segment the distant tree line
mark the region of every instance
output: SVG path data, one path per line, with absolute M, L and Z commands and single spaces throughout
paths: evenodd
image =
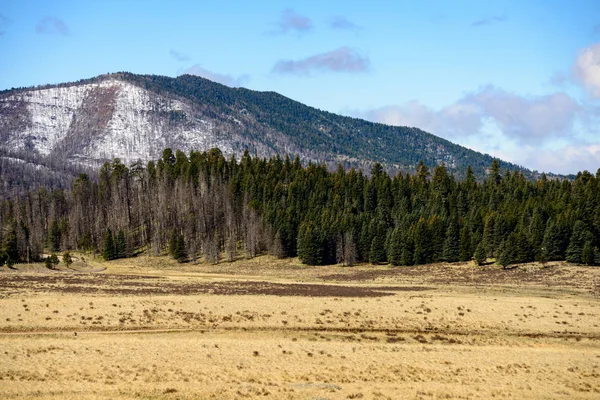
M 479 184 L 469 166 L 464 173 L 465 179 L 457 181 L 442 164 L 430 171 L 421 161 L 415 174 L 387 175 L 380 164 L 374 165 L 368 176 L 357 170 L 329 172 L 325 165 L 311 164 L 303 166 L 299 159 L 274 157 L 268 160 L 252 157 L 246 152 L 238 162 L 234 157 L 226 159 L 218 149 L 187 154 L 166 149 L 159 160 L 127 167 L 117 159 L 100 167 L 97 181 L 82 174 L 75 181 L 71 191 L 40 189 L 17 198 L 5 198 L 0 203 L 0 262 L 11 263 L 40 259 L 44 249 L 53 252 L 73 250 L 97 252 L 107 259 L 130 257 L 144 251 L 156 255 L 169 253 L 180 262 L 195 261 L 201 257 L 212 263 L 268 253 L 282 258 L 298 256 L 303 263 L 315 265 L 368 262 L 375 264 L 412 265 L 441 261 L 454 262 L 474 259 L 480 264 L 493 257 L 504 267 L 520 262 L 563 260 L 591 265 L 599 263 L 600 227 L 600 170 L 594 175 L 586 171 L 579 173 L 574 180 L 550 180 L 543 176 L 537 181 L 529 181 L 519 172 L 502 172 L 496 159 L 489 168 L 487 179 Z

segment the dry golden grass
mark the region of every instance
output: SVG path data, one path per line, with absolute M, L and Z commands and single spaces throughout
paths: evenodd
M 71 270 L 48 271 L 39 266 L 0 271 L 0 398 L 64 398 L 237 399 L 242 398 L 319 399 L 477 398 L 600 399 L 600 269 L 555 263 L 546 268 L 533 264 L 507 271 L 492 265 L 479 268 L 466 264 L 395 268 L 386 266 L 328 267 L 306 267 L 293 260 L 277 260 L 268 257 L 211 265 L 179 265 L 166 258 L 141 257 L 107 263 L 85 256 L 85 263 L 79 257 Z

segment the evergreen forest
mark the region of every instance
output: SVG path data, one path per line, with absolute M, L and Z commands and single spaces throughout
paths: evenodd
M 232 261 L 241 257 L 249 258 L 268 253 L 281 258 L 297 256 L 303 263 L 312 265 L 369 263 L 399 266 L 440 262 L 474 261 L 481 265 L 492 259 L 506 268 L 517 263 L 560 260 L 591 265 L 600 264 L 600 170 L 594 175 L 586 171 L 578 173 L 573 180 L 552 180 L 543 175 L 536 181 L 526 179 L 521 172 L 502 171 L 496 159 L 490 164 L 485 180 L 478 181 L 469 166 L 463 173 L 464 179 L 458 180 L 441 164 L 431 170 L 421 161 L 413 174 L 388 175 L 381 164 L 375 164 L 369 173 L 340 167 L 333 173 L 323 164 L 302 165 L 299 159 L 275 157 L 267 160 L 250 156 L 247 151 L 238 161 L 235 157 L 226 159 L 219 149 L 186 153 L 165 149 L 160 160 L 126 166 L 118 158 L 102 165 L 95 180 L 80 174 L 69 191 L 40 189 L 18 197 L 0 200 L 0 264 L 9 264 L 41 260 L 43 254 L 77 250 L 102 255 L 106 260 L 135 256 L 143 252 L 152 255 L 169 254 L 180 262 L 207 262 Z

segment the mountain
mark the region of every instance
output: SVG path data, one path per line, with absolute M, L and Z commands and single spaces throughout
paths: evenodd
M 188 152 L 193 149 L 203 151 L 217 146 L 226 155 L 241 155 L 247 148 L 252 155 L 267 157 L 277 154 L 298 155 L 304 161 L 325 162 L 333 167 L 339 163 L 368 170 L 374 162 L 380 162 L 389 172 L 414 171 L 419 160 L 431 167 L 442 163 L 459 178 L 469 164 L 480 179 L 484 177 L 493 157 L 464 148 L 416 128 L 389 126 L 334 114 L 310 107 L 273 92 L 261 92 L 240 88 L 232 88 L 195 76 L 185 75 L 175 78 L 122 72 L 64 84 L 0 91 L 0 181 L 3 193 L 18 188 L 34 187 L 42 183 L 64 187 L 78 171 L 94 171 L 102 163 L 117 157 L 127 164 L 159 158 L 164 148 L 179 149 Z M 535 173 L 513 164 L 500 162 L 501 169 L 519 170 L 531 178 Z

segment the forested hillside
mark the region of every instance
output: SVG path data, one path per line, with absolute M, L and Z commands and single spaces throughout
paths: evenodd
M 251 157 L 247 152 L 238 162 L 235 158 L 226 159 L 218 149 L 187 154 L 166 149 L 159 160 L 127 167 L 117 159 L 100 168 L 97 182 L 82 174 L 75 180 L 72 191 L 39 189 L 21 198 L 5 199 L 0 203 L 0 242 L 2 246 L 2 262 L 12 263 L 39 259 L 44 251 L 61 252 L 73 249 L 100 253 L 107 259 L 134 256 L 143 251 L 156 255 L 168 252 L 181 262 L 203 260 L 211 263 L 268 253 L 281 257 L 298 257 L 306 264 L 356 263 L 362 262 L 410 265 L 441 261 L 465 261 L 473 258 L 480 263 L 493 256 L 504 267 L 516 262 L 560 260 L 589 264 L 598 263 L 600 239 L 600 170 L 594 175 L 583 171 L 572 181 L 547 180 L 545 176 L 535 182 L 528 180 L 519 172 L 502 171 L 497 160 L 491 164 L 489 178 L 479 184 L 469 166 L 464 173 L 465 179 L 458 182 L 443 164 L 431 169 L 419 162 L 416 174 L 387 175 L 380 164 L 375 164 L 368 177 L 359 171 L 339 169 L 333 174 L 322 164 L 302 165 L 299 159 L 274 157 L 268 160 Z
M 340 162 L 347 167 L 362 167 L 377 162 L 390 171 L 414 172 L 418 162 L 422 161 L 430 167 L 443 163 L 457 176 L 462 177 L 467 166 L 471 166 L 476 176 L 482 179 L 493 158 L 458 145 L 414 127 L 397 127 L 339 115 L 305 105 L 275 92 L 262 92 L 241 88 L 231 88 L 197 76 L 185 75 L 174 78 L 156 75 L 140 75 L 123 72 L 114 75 L 124 80 L 131 82 L 152 92 L 189 100 L 196 104 L 204 105 L 210 116 L 234 115 L 244 122 L 249 115 L 256 124 L 244 132 L 258 143 L 264 141 L 280 154 L 286 153 L 299 154 L 301 159 L 309 159 L 327 162 Z M 269 143 L 269 135 L 264 134 L 265 127 L 268 131 L 284 133 L 286 143 L 282 149 L 279 143 Z M 501 167 L 521 171 L 530 178 L 537 175 L 521 166 L 499 160 Z
M 384 171 L 394 174 L 401 172 L 415 173 L 419 160 L 432 169 L 443 162 L 449 172 L 462 180 L 469 164 L 478 182 L 484 179 L 493 158 L 458 145 L 414 127 L 391 126 L 334 114 L 305 105 L 274 92 L 262 92 L 241 88 L 231 88 L 197 76 L 185 75 L 176 78 L 153 75 L 139 75 L 122 72 L 69 83 L 0 91 L 0 196 L 21 194 L 43 185 L 54 188 L 69 188 L 78 171 L 90 174 L 88 168 L 96 169 L 106 162 L 119 157 L 126 166 L 137 161 L 144 163 L 160 157 L 164 148 L 185 151 L 207 151 L 217 146 L 227 156 L 240 155 L 247 149 L 252 156 L 268 158 L 277 155 L 298 155 L 303 164 L 325 162 L 332 171 L 340 163 L 348 170 L 352 168 L 369 171 L 375 163 L 380 163 Z M 501 160 L 500 168 L 521 172 L 529 179 L 537 179 L 541 174 Z

